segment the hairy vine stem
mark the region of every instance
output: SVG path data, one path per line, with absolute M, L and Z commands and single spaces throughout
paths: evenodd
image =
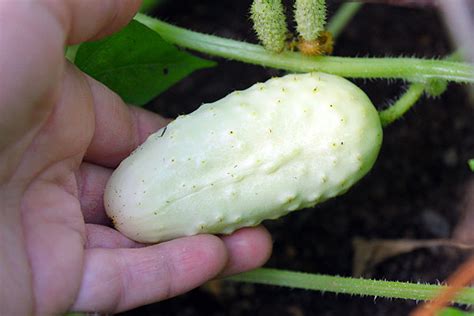
M 413 107 L 420 97 L 425 93 L 433 96 L 433 92 L 435 92 L 434 96 L 437 96 L 443 93 L 447 87 L 446 82 L 441 81 L 438 79 L 428 81 L 426 84 L 416 83 L 412 83 L 405 92 L 399 99 L 384 110 L 380 111 L 379 114 L 381 122 L 384 127 L 392 123 L 403 116 L 411 107 Z M 461 54 L 458 50 L 445 58 L 445 60 L 452 61 L 459 61 L 462 59 Z
M 379 116 L 383 127 L 391 124 L 396 120 L 402 117 L 418 100 L 424 93 L 425 85 L 419 83 L 415 83 L 410 85 L 406 91 L 396 102 L 391 105 L 386 109 L 379 112 Z
M 295 52 L 272 53 L 265 50 L 262 46 L 200 33 L 181 28 L 139 13 L 135 18 L 140 22 L 159 33 L 164 39 L 179 46 L 211 55 L 258 65 L 296 72 L 310 72 L 319 71 L 354 78 L 396 78 L 416 82 L 425 82 L 430 79 L 437 78 L 460 83 L 474 83 L 473 73 L 474 68 L 471 64 L 449 61 L 412 58 L 367 58 L 333 57 L 320 56 L 314 57 L 305 56 Z
M 430 300 L 447 287 L 441 285 L 409 283 L 393 281 L 374 280 L 335 276 L 295 272 L 277 269 L 262 268 L 236 275 L 225 279 L 226 280 L 288 287 L 302 289 L 356 295 L 403 299 L 416 300 Z M 462 290 L 454 299 L 455 303 L 474 305 L 474 289 L 469 289 Z

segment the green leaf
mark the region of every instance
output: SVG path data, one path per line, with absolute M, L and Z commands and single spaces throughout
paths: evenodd
M 144 25 L 136 21 L 132 21 L 129 25 L 116 34 L 101 40 L 82 44 L 77 51 L 75 62 L 78 68 L 97 80 L 103 83 L 122 97 L 125 102 L 139 105 L 143 105 L 174 84 L 194 71 L 200 69 L 215 66 L 214 62 L 199 58 L 178 49 L 161 38 L 162 37 Z
M 473 171 L 474 173 L 474 159 L 470 159 L 468 162 L 469 166 L 472 172 Z

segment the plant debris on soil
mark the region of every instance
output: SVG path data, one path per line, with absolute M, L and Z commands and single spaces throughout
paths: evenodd
M 362 250 L 384 240 L 391 241 L 383 244 L 388 255 L 375 262 L 369 258 L 357 272 L 363 277 L 391 280 L 437 283 L 444 280 L 472 253 L 470 245 L 474 245 L 474 234 L 469 234 L 474 211 L 473 188 L 474 175 L 467 166 L 467 161 L 474 156 L 474 107 L 464 86 L 451 84 L 446 93 L 437 99 L 423 97 L 405 117 L 386 128 L 381 153 L 373 170 L 358 184 L 346 194 L 316 207 L 296 212 L 278 220 L 264 222 L 274 238 L 274 251 L 266 267 L 333 275 L 352 276 L 356 251 L 361 251 L 361 239 L 366 243 Z M 406 315 L 417 306 L 416 302 L 332 294 L 258 285 L 215 281 L 179 297 L 126 312 L 121 315 L 287 315 L 292 316 L 315 315 Z M 334 55 L 347 56 L 411 56 L 432 58 L 445 56 L 453 50 L 440 17 L 433 8 L 413 8 L 368 4 L 359 12 L 336 42 Z M 217 59 L 219 66 L 200 71 L 187 78 L 156 99 L 148 107 L 170 118 L 190 112 L 203 103 L 215 101 L 236 89 L 244 89 L 252 84 L 285 73 L 281 71 L 221 59 Z M 183 0 L 163 2 L 154 14 L 169 22 L 198 31 L 235 39 L 256 42 L 249 19 L 248 9 L 251 1 L 200 1 Z M 355 83 L 364 89 L 377 107 L 382 108 L 402 93 L 408 84 L 403 82 L 371 81 L 356 80 Z M 421 247 L 417 240 L 443 240 L 437 244 L 432 242 Z M 330 14 L 335 11 L 338 5 L 328 0 Z M 403 251 L 392 250 L 394 240 Z M 409 249 L 413 244 L 400 244 L 402 240 L 418 245 Z

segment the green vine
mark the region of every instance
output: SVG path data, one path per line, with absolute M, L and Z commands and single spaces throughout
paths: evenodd
M 439 60 L 408 58 L 369 58 L 329 57 L 323 56 L 311 57 L 293 52 L 285 52 L 277 54 L 269 52 L 261 46 L 200 33 L 177 27 L 154 18 L 140 14 L 135 18 L 157 32 L 166 40 L 180 46 L 212 55 L 259 65 L 297 72 L 305 72 L 320 71 L 353 78 L 397 78 L 414 82 L 403 95 L 390 107 L 380 112 L 381 121 L 384 126 L 388 125 L 400 117 L 413 106 L 426 90 L 438 82 L 450 81 L 464 83 L 474 83 L 474 67 L 469 64 L 451 60 Z M 336 20 L 332 20 L 329 24 L 329 28 L 335 29 L 337 35 L 350 18 L 361 6 L 347 5 L 336 16 Z
M 262 268 L 236 275 L 225 279 L 231 281 L 244 282 L 288 287 L 302 289 L 355 295 L 394 298 L 413 300 L 429 300 L 436 296 L 440 291 L 446 288 L 446 286 L 427 284 L 420 284 L 391 281 L 374 280 L 335 276 L 324 275 L 265 268 Z M 470 305 L 474 304 L 474 289 L 469 288 L 460 292 L 453 301 L 457 303 Z
M 425 90 L 425 85 L 418 83 L 410 85 L 406 92 L 394 103 L 385 110 L 379 112 L 381 122 L 384 127 L 391 124 L 396 120 L 400 118 L 414 105 L 423 94 Z
M 426 84 L 416 83 L 411 84 L 405 93 L 394 103 L 384 110 L 379 112 L 381 122 L 384 127 L 392 123 L 403 116 L 418 100 L 424 93 L 432 97 L 436 97 L 442 94 L 447 88 L 447 81 L 440 79 L 430 79 Z M 445 57 L 445 60 L 452 61 L 460 61 L 462 57 L 459 51 Z
M 474 83 L 473 72 L 474 68 L 471 64 L 450 61 L 410 58 L 361 58 L 321 56 L 313 57 L 305 56 L 295 52 L 272 53 L 265 50 L 262 46 L 200 33 L 181 28 L 139 13 L 135 18 L 139 21 L 158 33 L 167 41 L 182 47 L 194 50 L 211 55 L 258 65 L 296 72 L 312 72 L 319 71 L 352 78 L 396 78 L 416 82 L 425 82 L 430 79 L 437 78 L 460 83 Z

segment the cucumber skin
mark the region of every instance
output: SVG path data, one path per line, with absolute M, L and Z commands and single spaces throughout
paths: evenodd
M 151 136 L 126 159 L 119 166 L 108 181 L 104 197 L 106 211 L 118 230 L 131 239 L 142 242 L 157 242 L 201 233 L 228 234 L 241 227 L 258 225 L 262 220 L 278 218 L 292 211 L 313 206 L 345 192 L 371 169 L 378 155 L 382 140 L 382 129 L 377 111 L 365 93 L 345 78 L 322 73 L 310 73 L 285 76 L 258 83 L 243 91 L 236 91 L 213 103 L 205 104 L 191 114 L 182 116 Z

